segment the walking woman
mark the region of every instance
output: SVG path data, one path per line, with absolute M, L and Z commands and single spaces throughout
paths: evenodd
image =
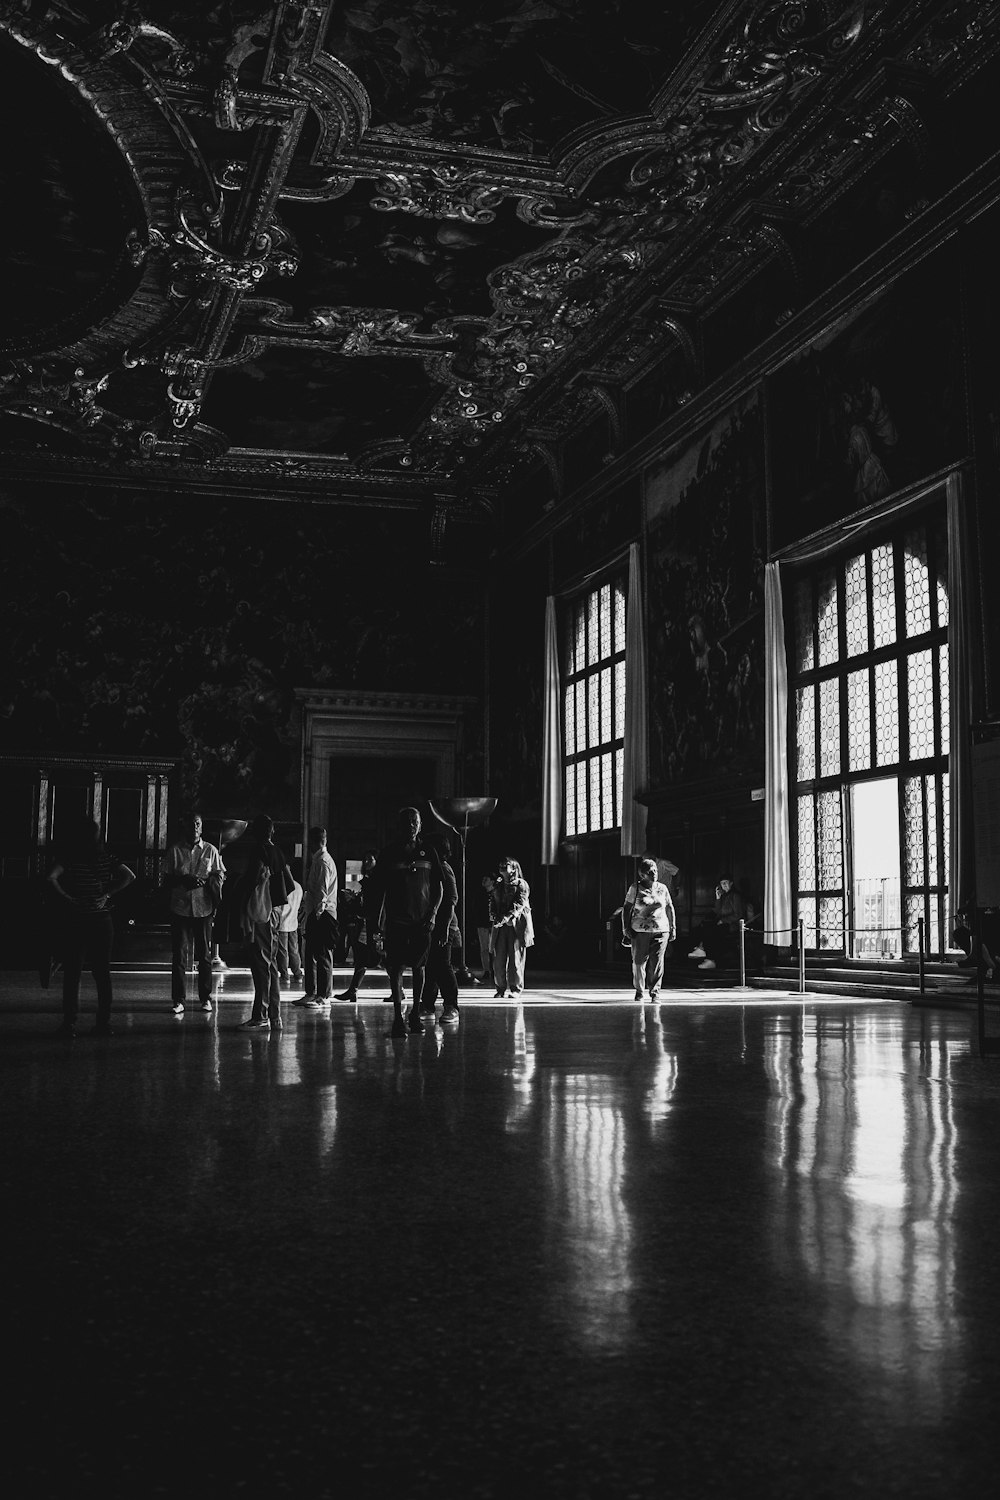
M 64 838 L 57 840 L 56 858 L 47 878 L 59 896 L 63 969 L 63 1017 L 58 1034 L 74 1036 L 79 1008 L 79 991 L 84 958 L 88 960 L 97 990 L 96 1024 L 93 1029 L 96 1035 L 111 1036 L 112 988 L 110 962 L 113 938 L 113 924 L 109 899 L 133 882 L 136 875 L 105 847 L 98 824 L 86 816 L 75 817 Z
M 676 918 L 668 887 L 657 879 L 658 872 L 655 860 L 641 857 L 638 865 L 637 880 L 628 890 L 622 912 L 623 942 L 631 947 L 635 1000 L 641 1002 L 647 989 L 651 1001 L 656 1001 L 662 980 L 666 947 L 676 934 Z
M 497 998 L 515 997 L 523 991 L 526 951 L 535 941 L 529 897 L 529 887 L 516 860 L 506 857 L 500 864 L 499 874 L 491 896 L 492 914 L 491 924 L 494 936 L 493 960 Z

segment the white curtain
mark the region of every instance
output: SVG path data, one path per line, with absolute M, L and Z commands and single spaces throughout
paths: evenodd
M 646 649 L 639 548 L 638 543 L 632 543 L 629 550 L 629 567 L 626 612 L 626 692 L 624 738 L 624 760 L 621 853 L 625 856 L 642 854 L 646 848 L 647 807 L 635 800 L 636 794 L 648 790 L 648 722 Z
M 972 839 L 972 805 L 970 727 L 972 716 L 972 641 L 970 603 L 967 583 L 968 531 L 961 476 L 955 473 L 948 477 L 946 485 L 948 554 L 947 565 L 949 678 L 949 904 L 952 922 L 956 912 L 973 894 L 975 872 Z
M 765 843 L 764 925 L 776 947 L 791 944 L 792 890 L 790 859 L 788 774 L 787 765 L 787 722 L 788 698 L 780 565 L 772 561 L 765 569 Z
M 544 698 L 542 788 L 542 838 L 541 861 L 543 865 L 557 865 L 562 815 L 563 788 L 562 775 L 561 699 L 555 599 L 550 595 L 546 602 L 544 656 Z

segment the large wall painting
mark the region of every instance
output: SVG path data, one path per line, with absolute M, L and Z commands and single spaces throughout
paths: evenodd
M 298 748 L 293 710 L 295 688 L 441 692 L 477 697 L 482 683 L 483 614 L 478 581 L 452 572 L 448 587 L 419 559 L 426 554 L 426 519 L 417 515 L 244 500 L 211 502 L 181 494 L 148 503 L 118 495 L 96 500 L 58 490 L 39 497 L 0 496 L 7 555 L 8 628 L 0 653 L 0 747 L 5 751 L 177 755 L 182 793 L 211 812 L 266 808 L 281 820 L 298 814 Z
M 650 787 L 763 765 L 764 708 L 762 511 L 764 450 L 762 413 L 756 391 L 727 413 L 695 443 L 647 471 L 645 481 L 650 702 Z
M 910 273 L 865 310 L 825 334 L 774 376 L 769 389 L 769 423 L 771 442 L 771 551 L 775 550 L 884 499 L 963 455 L 964 409 L 957 265 L 948 247 L 930 263 Z

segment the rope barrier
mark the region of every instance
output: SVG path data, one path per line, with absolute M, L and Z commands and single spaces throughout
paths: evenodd
M 739 918 L 739 930 L 740 989 L 747 989 L 746 978 L 746 935 L 749 930 L 763 938 L 788 935 L 794 932 L 796 928 L 780 929 L 762 929 L 748 928 L 745 919 Z M 837 933 L 843 936 L 889 932 L 898 933 L 905 936 L 907 929 L 901 926 L 855 928 L 838 926 L 810 928 L 814 933 L 827 932 Z M 917 935 L 918 981 L 919 993 L 925 993 L 925 919 L 921 915 L 917 920 Z M 798 924 L 798 966 L 799 994 L 805 994 L 805 920 L 800 918 Z

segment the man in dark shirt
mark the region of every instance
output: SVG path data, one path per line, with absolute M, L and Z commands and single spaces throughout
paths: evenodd
M 409 966 L 413 975 L 413 1002 L 409 1020 L 409 1030 L 421 1033 L 420 1006 L 425 968 L 430 950 L 436 915 L 442 899 L 443 883 L 439 857 L 432 844 L 421 837 L 421 817 L 417 808 L 402 808 L 398 816 L 399 837 L 382 848 L 371 876 L 373 905 L 381 910 L 381 924 L 384 940 L 386 969 L 389 976 L 394 1013 L 392 1036 L 405 1035 L 407 1030 L 403 1017 L 402 969 Z

